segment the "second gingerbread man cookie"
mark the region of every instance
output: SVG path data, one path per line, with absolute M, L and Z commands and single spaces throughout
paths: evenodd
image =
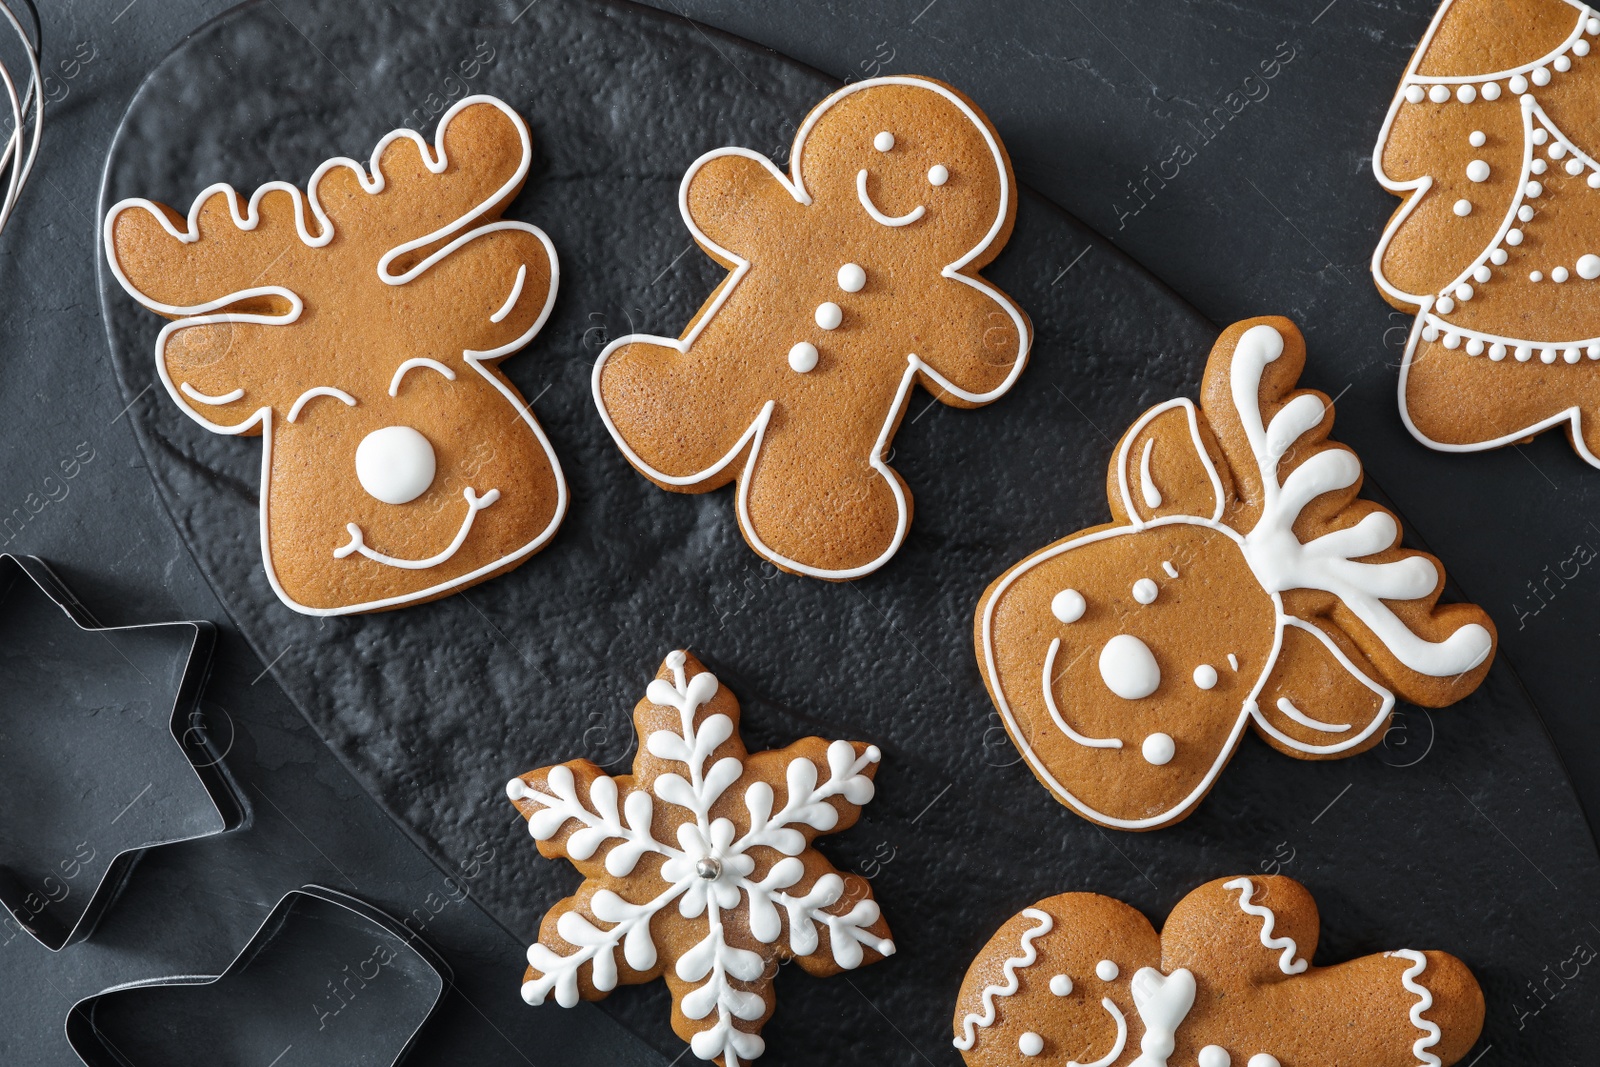
M 1009 158 L 988 120 L 958 91 L 931 79 L 897 76 L 856 82 L 829 96 L 801 123 L 787 176 L 764 157 L 739 147 L 714 150 L 692 163 L 682 183 L 679 206 L 696 243 L 732 273 L 707 300 L 679 339 L 637 335 L 620 338 L 601 353 L 592 376 L 595 399 L 607 427 L 630 463 L 663 489 L 703 493 L 737 480 L 737 521 L 751 547 L 783 570 L 831 580 L 849 580 L 874 571 L 894 556 L 910 528 L 912 494 L 884 457 L 917 383 L 951 406 L 976 407 L 1003 396 L 1022 371 L 1032 338 L 1027 316 L 976 273 L 1000 252 L 1011 232 L 1017 198 Z

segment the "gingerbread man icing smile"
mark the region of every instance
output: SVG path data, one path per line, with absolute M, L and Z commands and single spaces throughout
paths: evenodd
M 1003 396 L 1022 371 L 1032 337 L 1028 319 L 1007 297 L 977 275 L 1009 238 L 1017 201 L 1009 159 L 985 117 L 958 92 L 929 78 L 889 77 L 854 83 L 829 97 L 803 123 L 795 139 L 790 175 L 745 148 L 718 148 L 691 164 L 680 189 L 680 209 L 698 245 L 731 271 L 677 340 L 634 334 L 608 345 L 594 367 L 594 394 L 603 419 L 628 461 L 659 487 L 680 492 L 706 492 L 736 480 L 740 529 L 756 552 L 787 571 L 833 580 L 857 578 L 886 564 L 906 538 L 912 511 L 911 493 L 883 457 L 917 383 L 951 406 L 976 407 Z

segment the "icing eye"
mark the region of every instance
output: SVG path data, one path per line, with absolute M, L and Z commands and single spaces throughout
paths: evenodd
M 1073 989 L 1073 983 L 1070 977 L 1064 973 L 1053 976 L 1049 984 L 1050 991 L 1056 996 L 1063 997 L 1070 995 Z
M 1086 599 L 1076 590 L 1068 588 L 1057 593 L 1051 601 L 1051 613 L 1062 623 L 1070 624 L 1081 618 L 1086 610 Z
M 1163 766 L 1170 762 L 1175 754 L 1175 741 L 1170 735 L 1158 732 L 1150 735 L 1146 738 L 1141 747 L 1141 754 L 1148 763 L 1155 766 Z
M 1154 602 L 1157 598 L 1159 590 L 1155 583 L 1146 577 L 1137 581 L 1132 588 L 1132 595 L 1137 602 L 1143 605 L 1148 605 Z
M 949 171 L 943 164 L 936 164 L 928 171 L 927 179 L 931 185 L 937 187 L 942 186 L 949 180 Z
M 1120 975 L 1120 968 L 1113 960 L 1103 959 L 1096 964 L 1096 976 L 1106 982 L 1114 981 Z
M 1218 684 L 1218 673 L 1215 668 L 1207 664 L 1201 664 L 1193 671 L 1193 682 L 1200 690 L 1210 690 Z
M 876 150 L 886 153 L 894 148 L 896 141 L 894 136 L 891 132 L 883 131 L 877 134 L 874 139 L 873 144 Z
M 1125 634 L 1119 634 L 1106 643 L 1099 658 L 1099 668 L 1104 682 L 1113 693 L 1127 700 L 1141 699 L 1154 693 L 1160 684 L 1160 669 L 1149 647 L 1139 638 Z
M 1198 1067 L 1231 1067 L 1231 1055 L 1222 1047 L 1214 1044 L 1203 1047 L 1198 1054 Z
M 1019 1039 L 1018 1046 L 1019 1052 L 1025 1057 L 1036 1057 L 1042 1053 L 1044 1046 L 1043 1038 L 1035 1032 L 1029 1031 L 1022 1034 Z
M 837 282 L 840 289 L 849 293 L 859 292 L 866 285 L 866 274 L 863 268 L 857 264 L 850 262 L 840 267 L 837 276 Z

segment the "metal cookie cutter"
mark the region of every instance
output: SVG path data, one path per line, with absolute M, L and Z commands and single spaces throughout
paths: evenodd
M 222 833 L 244 824 L 246 810 L 199 718 L 198 701 L 214 643 L 214 627 L 204 620 L 103 628 L 41 559 L 0 554 L 0 903 L 10 916 L 0 915 L 0 945 L 24 931 L 53 952 L 89 936 L 146 848 Z
M 308 886 L 285 895 L 222 975 L 163 978 L 116 987 L 79 1001 L 67 1015 L 66 1038 L 87 1067 L 215 1067 L 220 1064 L 270 1064 L 274 1067 L 325 1067 L 348 1064 L 388 1067 L 400 1062 L 453 980 L 452 972 L 434 950 L 395 919 L 357 899 L 324 887 Z

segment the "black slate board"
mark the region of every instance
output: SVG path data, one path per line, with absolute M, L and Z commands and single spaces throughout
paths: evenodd
M 1567 958 L 1585 928 L 1567 909 L 1544 906 L 1552 888 L 1593 900 L 1600 866 L 1567 782 L 1514 676 L 1501 664 L 1477 697 L 1442 713 L 1407 712 L 1388 746 L 1351 761 L 1304 765 L 1248 741 L 1198 815 L 1174 829 L 1140 837 L 1099 831 L 1056 805 L 1018 763 L 985 698 L 971 653 L 971 607 L 988 579 L 1029 550 L 1104 517 L 1103 472 L 1112 439 L 1148 404 L 1193 391 L 1215 327 L 1089 231 L 1035 196 L 1023 196 L 1012 244 L 988 274 L 1031 313 L 1037 332 L 1033 363 L 1010 397 L 977 413 L 947 410 L 919 394 L 896 442 L 895 464 L 917 494 L 917 518 L 900 557 L 868 581 L 834 586 L 772 573 L 739 539 L 727 492 L 692 498 L 660 493 L 625 466 L 588 399 L 588 367 L 606 339 L 634 327 L 676 333 L 721 272 L 689 245 L 674 203 L 682 169 L 706 148 L 735 143 L 782 154 L 797 121 L 834 83 L 775 55 L 645 8 L 546 1 L 525 9 L 464 3 L 430 14 L 353 4 L 248 4 L 198 31 L 149 77 L 132 104 L 107 166 L 101 206 L 135 193 L 182 206 L 212 180 L 247 188 L 276 177 L 301 181 L 327 155 L 364 155 L 380 134 L 462 91 L 496 93 L 529 117 L 537 155 L 527 188 L 508 214 L 545 227 L 563 257 L 563 290 L 545 332 L 504 367 L 534 405 L 570 475 L 574 508 L 552 547 L 525 567 L 459 597 L 383 616 L 319 623 L 282 608 L 261 574 L 255 518 L 259 442 L 211 437 L 162 400 L 138 409 L 137 434 L 159 492 L 208 579 L 276 678 L 360 780 L 439 862 L 452 869 L 483 840 L 524 863 L 498 864 L 473 885 L 474 897 L 517 936 L 531 938 L 543 909 L 575 884 L 569 868 L 539 859 L 502 797 L 509 774 L 578 755 L 618 764 L 629 755 L 628 713 L 665 650 L 688 644 L 712 664 L 745 702 L 746 740 L 763 747 L 806 733 L 871 740 L 885 749 L 879 796 L 854 831 L 822 844 L 839 865 L 871 873 L 900 948 L 897 958 L 834 981 L 781 977 L 766 1063 L 957 1060 L 947 1041 L 953 996 L 971 953 L 1016 909 L 1049 892 L 1089 888 L 1124 898 L 1158 918 L 1191 886 L 1219 874 L 1278 868 L 1310 884 L 1324 912 L 1323 960 L 1408 944 L 1452 949 L 1473 964 L 1491 1001 L 1485 1041 L 1519 1062 L 1576 1049 L 1595 1023 L 1594 1003 L 1519 1028 L 1523 983 Z M 152 382 L 155 321 L 101 273 L 103 309 L 123 395 L 131 400 Z M 672 1057 L 683 1049 L 668 1030 L 665 990 L 659 985 L 615 994 L 604 1007 Z M 1520 815 L 1518 845 L 1510 850 L 1483 809 Z M 491 48 L 466 91 L 445 72 Z M 522 961 L 506 959 L 505 982 L 519 982 Z

